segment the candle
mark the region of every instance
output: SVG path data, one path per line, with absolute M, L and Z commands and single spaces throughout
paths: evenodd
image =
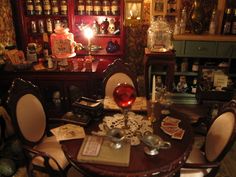
M 151 99 L 153 103 L 155 100 L 155 92 L 156 82 L 155 75 L 153 75 L 152 88 L 152 99 Z

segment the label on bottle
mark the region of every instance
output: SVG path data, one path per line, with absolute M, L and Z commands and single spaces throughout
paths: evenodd
M 232 25 L 232 34 L 236 34 L 236 22 L 233 22 Z
M 224 26 L 223 34 L 229 34 L 230 33 L 230 29 L 231 23 L 230 22 L 226 22 Z
M 47 24 L 46 22 L 47 27 L 47 31 L 50 33 L 52 33 L 53 29 L 52 28 L 52 23 L 51 19 L 47 19 Z
M 52 9 L 52 13 L 54 14 L 58 14 L 59 10 L 57 6 L 54 6 Z
M 34 9 L 33 10 L 33 5 L 27 5 L 27 10 L 29 11 L 33 11 Z
M 78 12 L 82 12 L 86 10 L 85 9 L 84 5 L 78 5 L 77 8 Z

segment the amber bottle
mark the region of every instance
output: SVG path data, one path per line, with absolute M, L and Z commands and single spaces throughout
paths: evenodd
M 202 0 L 194 0 L 194 1 L 190 14 L 191 30 L 193 33 L 197 34 L 201 34 L 204 30 L 204 13 L 202 4 Z

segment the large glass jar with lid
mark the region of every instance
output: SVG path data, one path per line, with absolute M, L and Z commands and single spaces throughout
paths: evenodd
M 165 52 L 173 49 L 172 38 L 172 32 L 169 24 L 164 18 L 160 16 L 161 17 L 153 17 L 149 28 L 147 32 L 147 46 L 151 52 Z

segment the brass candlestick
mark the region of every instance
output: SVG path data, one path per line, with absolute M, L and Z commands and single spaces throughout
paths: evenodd
M 152 123 L 156 122 L 155 111 L 154 112 L 155 104 L 158 102 L 155 100 L 153 101 L 151 101 L 151 112 L 149 116 L 148 115 L 148 120 Z

